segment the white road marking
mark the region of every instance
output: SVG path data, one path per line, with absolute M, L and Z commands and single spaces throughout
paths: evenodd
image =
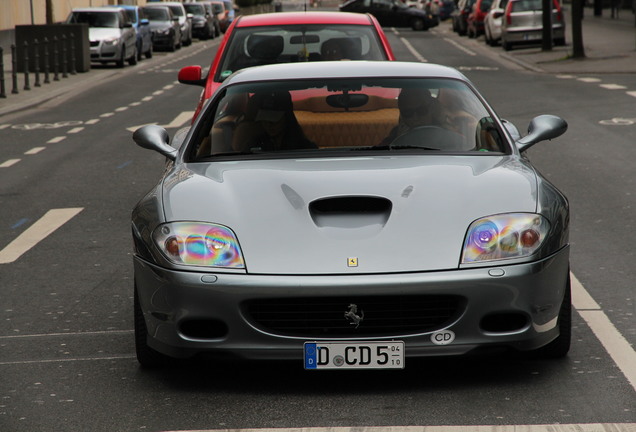
M 147 96 L 141 99 L 141 100 L 145 102 L 148 101 L 152 100 L 153 98 L 153 96 Z
M 482 425 L 460 426 L 399 426 L 335 427 L 313 427 L 291 428 L 259 428 L 237 429 L 181 430 L 177 432 L 609 432 L 636 432 L 636 423 L 590 423 L 585 424 L 509 425 Z
M 601 82 L 601 79 L 597 78 L 587 77 L 580 77 L 582 78 L 577 78 L 577 80 L 582 82 L 589 83 L 594 83 Z
M 622 85 L 614 84 L 610 84 L 612 83 L 608 84 L 600 84 L 599 86 L 605 89 L 612 90 L 622 90 L 627 89 L 627 87 Z
M 120 107 L 115 109 L 116 112 L 122 112 L 128 110 L 128 107 L 126 106 L 124 107 Z
M 115 113 L 110 112 L 108 113 L 104 113 L 99 116 L 102 118 L 106 118 L 111 117 L 115 115 Z
M 26 155 L 33 155 L 45 150 L 45 147 L 35 147 L 29 150 L 24 153 Z
M 29 334 L 23 335 L 21 334 L 0 336 L 0 340 L 13 339 L 26 339 L 33 338 L 54 337 L 77 336 L 99 336 L 115 334 L 130 334 L 134 333 L 134 330 L 108 330 L 104 331 L 97 331 L 77 332 L 73 332 L 63 333 L 65 332 L 42 334 L 43 333 L 35 334 Z
M 54 209 L 50 210 L 41 218 L 4 248 L 0 252 L 0 264 L 12 263 L 25 253 L 36 245 L 45 238 L 83 210 L 83 208 L 67 208 L 65 209 Z
M 47 144 L 53 144 L 58 143 L 66 139 L 66 136 L 59 136 L 54 138 L 53 138 L 48 141 L 47 140 Z
M 92 125 L 97 123 L 101 120 L 99 119 L 93 119 L 86 121 L 85 124 L 88 125 Z
M 68 131 L 67 130 L 67 134 L 75 134 L 80 132 L 84 130 L 84 127 L 77 127 L 72 129 Z
M 444 40 L 450 43 L 456 47 L 458 49 L 471 56 L 475 56 L 478 55 L 474 52 L 463 46 L 459 43 L 454 40 L 449 38 L 445 38 Z
M 169 123 L 165 125 L 157 125 L 166 128 L 178 128 L 182 126 L 188 122 L 192 117 L 194 115 L 194 111 L 184 111 L 178 115 Z M 142 127 L 148 125 L 157 123 L 150 123 L 148 124 L 144 124 L 133 126 L 126 128 L 128 131 L 133 132 Z
M 0 125 L 0 130 L 7 128 L 11 126 L 11 124 L 4 124 Z
M 10 159 L 0 164 L 0 168 L 6 168 L 14 165 L 20 161 L 22 159 Z
M 429 62 L 416 50 L 415 49 L 406 38 L 402 37 L 400 39 L 402 42 L 411 53 L 418 61 L 426 63 Z
M 636 97 L 636 91 L 629 91 L 625 93 L 628 95 L 634 97 Z
M 636 352 L 627 341 L 613 325 L 607 316 L 584 288 L 575 276 L 571 273 L 572 285 L 572 301 L 573 305 L 577 311 L 583 318 L 601 343 L 612 359 L 623 373 L 634 389 L 636 391 Z

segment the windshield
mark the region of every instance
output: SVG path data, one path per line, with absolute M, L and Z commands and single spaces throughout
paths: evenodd
M 124 10 L 132 23 L 137 23 L 137 19 L 135 11 L 131 9 L 124 9 Z
M 69 23 L 85 23 L 89 25 L 89 27 L 112 28 L 119 28 L 118 14 L 114 12 L 84 12 L 76 11 L 78 12 L 73 12 Z
M 221 81 L 234 72 L 247 67 L 277 63 L 284 63 L 304 61 L 337 60 L 387 60 L 385 52 L 372 26 L 306 24 L 298 25 L 236 28 L 233 33 L 226 52 L 217 71 L 216 81 Z
M 180 6 L 169 6 L 169 7 L 175 16 L 182 17 L 185 15 L 184 12 L 183 8 Z
M 249 158 L 278 156 L 285 153 L 315 157 L 337 151 L 359 156 L 366 153 L 412 151 L 410 152 L 491 154 L 507 151 L 505 136 L 498 124 L 476 94 L 463 82 L 447 79 L 368 79 L 364 81 L 348 79 L 323 80 L 256 83 L 229 87 L 221 98 L 204 112 L 193 137 L 189 153 L 192 160 L 208 160 L 215 157 Z
M 147 8 L 146 10 L 145 8 L 147 18 L 151 21 L 166 21 L 170 20 L 170 18 L 169 13 L 167 9 L 157 8 Z
M 184 6 L 186 10 L 187 13 L 190 13 L 194 15 L 205 15 L 205 9 L 203 5 L 189 4 L 185 4 Z

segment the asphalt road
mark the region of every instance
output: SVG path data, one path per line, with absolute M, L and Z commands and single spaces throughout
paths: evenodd
M 497 111 L 523 131 L 533 116 L 544 113 L 562 115 L 571 126 L 564 138 L 538 145 L 528 153 L 538 168 L 569 196 L 571 207 L 572 270 L 578 281 L 573 320 L 573 346 L 568 358 L 558 361 L 534 361 L 515 357 L 432 359 L 408 362 L 405 371 L 312 373 L 293 363 L 201 363 L 182 368 L 153 371 L 140 370 L 135 360 L 132 327 L 132 276 L 130 210 L 157 180 L 163 171 L 163 158 L 132 143 L 131 129 L 150 122 L 165 125 L 172 135 L 185 124 L 198 99 L 199 89 L 176 84 L 176 71 L 187 64 L 208 65 L 219 41 L 201 42 L 173 54 L 160 54 L 105 81 L 79 90 L 76 96 L 0 119 L 0 344 L 0 431 L 140 431 L 269 428 L 402 426 L 456 426 L 455 430 L 475 430 L 477 425 L 499 425 L 510 431 L 519 425 L 582 425 L 564 429 L 554 426 L 549 430 L 636 430 L 636 363 L 629 363 L 636 340 L 634 279 L 636 124 L 614 124 L 610 118 L 636 118 L 633 97 L 612 90 L 612 85 L 634 86 L 633 76 L 608 74 L 601 76 L 559 76 L 534 73 L 502 59 L 495 50 L 452 34 L 447 24 L 428 32 L 386 30 L 399 60 L 440 62 L 460 69 L 472 80 Z M 33 234 L 16 246 L 24 231 Z

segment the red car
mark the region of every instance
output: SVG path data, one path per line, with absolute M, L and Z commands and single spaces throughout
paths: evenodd
M 222 81 L 234 72 L 243 68 L 267 64 L 312 61 L 337 60 L 395 60 L 392 50 L 384 33 L 377 20 L 371 14 L 365 14 L 338 12 L 284 12 L 242 16 L 238 17 L 229 27 L 212 63 L 207 77 L 202 77 L 202 66 L 188 66 L 181 69 L 178 75 L 179 83 L 204 86 L 193 120 L 197 117 L 205 101 L 211 97 Z
M 489 10 L 493 0 L 477 0 L 472 7 L 472 10 L 468 16 L 467 21 L 467 34 L 469 38 L 475 38 L 484 33 L 484 20 Z

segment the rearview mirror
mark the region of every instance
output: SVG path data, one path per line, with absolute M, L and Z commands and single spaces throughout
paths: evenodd
M 140 147 L 156 151 L 173 161 L 176 160 L 177 150 L 169 145 L 169 135 L 165 129 L 156 125 L 147 125 L 136 130 L 133 134 L 133 139 Z
M 533 118 L 528 127 L 528 134 L 524 137 L 516 141 L 517 148 L 522 152 L 539 142 L 559 137 L 567 131 L 568 126 L 567 122 L 558 116 L 550 115 L 541 115 Z

